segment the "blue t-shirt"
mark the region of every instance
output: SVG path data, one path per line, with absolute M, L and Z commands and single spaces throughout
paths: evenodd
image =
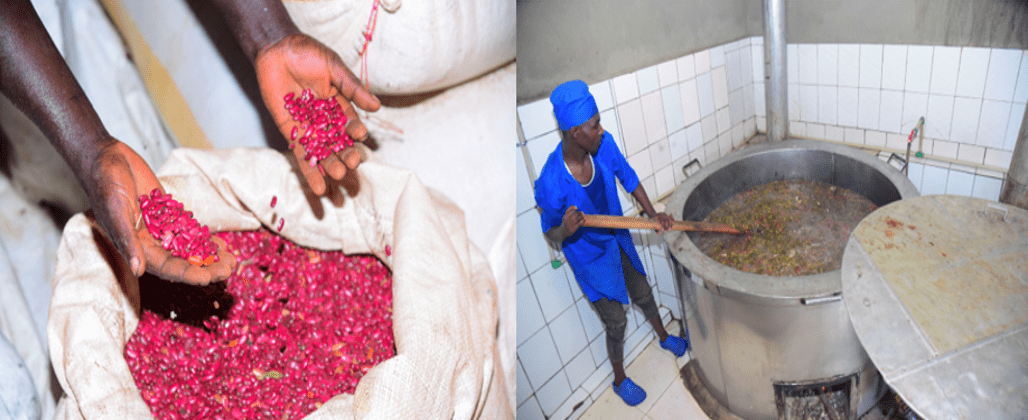
M 606 214 L 609 212 L 607 203 L 606 190 L 604 183 L 604 177 L 602 172 L 595 170 L 595 162 L 591 155 L 587 155 L 589 158 L 593 168 L 591 178 L 587 183 L 583 185 L 587 195 L 595 206 L 596 214 Z M 570 174 L 570 169 L 565 165 L 569 172 Z
M 561 144 L 549 156 L 535 184 L 535 200 L 541 211 L 541 224 L 544 232 L 561 224 L 564 213 L 569 206 L 573 205 L 586 214 L 603 214 L 619 216 L 623 214 L 614 179 L 619 180 L 627 191 L 634 191 L 639 185 L 639 179 L 615 144 L 611 134 L 606 132 L 597 153 L 593 158 L 594 183 L 598 182 L 606 199 L 604 209 L 598 208 L 583 185 L 573 177 L 565 166 Z M 626 304 L 630 304 L 619 251 L 624 250 L 634 268 L 645 276 L 644 268 L 627 229 L 583 228 L 564 240 L 561 246 L 578 283 L 586 297 L 592 302 L 604 297 Z

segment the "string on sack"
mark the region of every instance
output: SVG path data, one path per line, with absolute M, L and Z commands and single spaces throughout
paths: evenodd
M 360 78 L 368 89 L 370 89 L 369 75 L 367 59 L 368 51 L 368 47 L 372 39 L 375 28 L 377 24 L 377 18 L 380 0 L 374 0 L 373 5 L 366 28 L 364 32 L 364 42 L 360 53 L 361 61 Z M 388 122 L 379 118 L 370 116 L 365 112 L 361 112 L 361 118 L 369 122 L 375 122 L 382 126 L 388 130 L 397 133 L 402 136 L 403 130 Z
M 360 76 L 366 87 L 370 87 L 369 82 L 369 77 L 367 65 L 367 59 L 368 45 L 372 39 L 373 33 L 377 24 L 377 19 L 379 4 L 380 0 L 374 0 L 372 9 L 364 34 L 365 39 L 360 53 L 361 61 L 361 65 Z

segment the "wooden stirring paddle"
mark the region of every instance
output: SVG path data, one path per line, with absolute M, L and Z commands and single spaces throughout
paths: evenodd
M 660 222 L 654 219 L 635 217 L 614 216 L 604 215 L 584 215 L 585 219 L 584 226 L 589 227 L 611 228 L 622 229 L 648 229 L 655 230 L 660 229 Z M 733 234 L 741 234 L 744 233 L 728 225 L 716 223 L 687 221 L 674 221 L 671 230 L 682 231 L 715 232 Z

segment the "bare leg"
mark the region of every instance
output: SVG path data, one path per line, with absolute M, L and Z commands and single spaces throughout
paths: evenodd
M 626 379 L 626 375 L 623 364 L 623 360 L 610 360 L 614 373 L 614 386 L 620 386 L 622 382 Z
M 649 319 L 649 321 L 658 335 L 662 343 L 667 339 L 668 335 L 661 321 L 660 317 L 654 317 Z

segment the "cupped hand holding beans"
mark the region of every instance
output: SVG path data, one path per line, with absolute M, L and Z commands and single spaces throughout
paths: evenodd
M 357 115 L 355 106 L 367 111 L 379 110 L 380 102 L 345 65 L 336 53 L 320 42 L 302 33 L 290 35 L 258 51 L 255 61 L 256 74 L 266 106 L 284 137 L 289 140 L 304 178 L 315 194 L 322 195 L 327 191 L 326 175 L 339 180 L 358 166 L 362 158 L 355 148 L 344 148 L 337 152 L 332 150 L 323 159 L 319 158 L 312 165 L 306 149 L 296 141 L 306 133 L 293 134 L 294 128 L 300 129 L 301 124 L 295 120 L 286 107 L 286 96 L 291 93 L 298 97 L 309 88 L 315 98 L 333 98 L 346 117 L 345 132 L 352 140 L 361 141 L 367 138 L 367 129 Z
M 89 196 L 95 219 L 117 249 L 126 259 L 134 275 L 140 276 L 146 271 L 170 281 L 197 284 L 205 284 L 226 279 L 235 267 L 235 258 L 227 252 L 224 242 L 218 243 L 218 261 L 204 267 L 193 265 L 185 259 L 172 256 L 149 232 L 143 222 L 138 197 L 161 187 L 153 171 L 139 155 L 122 142 L 110 138 L 99 151 L 88 176 L 84 183 Z

